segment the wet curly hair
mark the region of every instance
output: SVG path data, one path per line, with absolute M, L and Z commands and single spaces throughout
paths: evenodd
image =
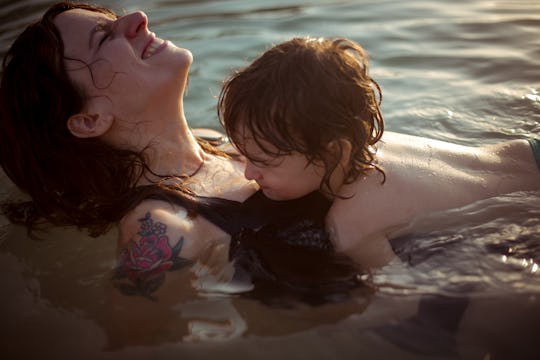
M 263 152 L 272 157 L 298 152 L 306 156 L 309 162 L 321 161 L 325 167 L 325 174 L 321 183 L 321 190 L 330 189 L 330 176 L 337 167 L 343 152 L 341 139 L 348 140 L 352 146 L 350 165 L 345 177 L 345 183 L 351 183 L 374 167 L 382 173 L 384 183 L 384 173 L 375 163 L 373 147 L 380 140 L 384 129 L 384 123 L 380 108 L 382 93 L 378 84 L 368 73 L 367 53 L 357 42 L 343 38 L 332 39 L 305 37 L 291 39 L 270 48 L 248 66 L 232 74 L 224 83 L 219 97 L 218 116 L 228 135 L 242 154 L 254 161 L 245 150 L 242 137 L 243 130 L 247 129 Z M 340 148 L 333 154 L 329 154 L 326 145 L 334 141 Z M 274 147 L 269 149 L 268 143 Z

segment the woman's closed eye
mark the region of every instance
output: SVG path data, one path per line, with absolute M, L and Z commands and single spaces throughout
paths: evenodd
M 103 35 L 99 41 L 97 46 L 101 46 L 106 40 L 110 39 L 113 33 L 112 31 L 112 27 L 109 24 L 103 26 L 102 30 L 104 34 Z
M 95 48 L 96 50 L 100 48 L 104 42 L 112 37 L 113 33 L 113 21 L 100 21 L 95 27 L 92 32 L 90 41 L 93 42 L 92 38 L 97 37 L 99 37 L 99 40 L 98 40 Z

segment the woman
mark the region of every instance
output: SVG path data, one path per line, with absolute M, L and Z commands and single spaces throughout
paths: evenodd
M 7 204 L 5 211 L 12 220 L 22 222 L 33 230 L 42 217 L 54 225 L 73 225 L 90 230 L 93 235 L 101 234 L 114 224 L 118 224 L 120 264 L 114 278 L 123 293 L 151 296 L 163 283 L 165 271 L 177 269 L 229 243 L 230 235 L 235 236 L 234 256 L 247 257 L 251 261 L 238 261 L 240 267 L 253 273 L 252 259 L 259 259 L 240 245 L 248 242 L 249 231 L 268 224 L 295 218 L 299 206 L 314 210 L 306 217 L 311 221 L 321 221 L 328 208 L 328 202 L 316 194 L 292 203 L 278 203 L 267 200 L 258 193 L 256 183 L 244 179 L 244 163 L 195 138 L 185 118 L 183 98 L 193 57 L 189 50 L 180 48 L 150 32 L 146 15 L 140 11 L 119 17 L 108 9 L 82 4 L 60 3 L 51 7 L 38 22 L 28 27 L 15 42 L 4 59 L 1 88 L 2 132 L 0 163 L 11 180 L 32 198 L 31 202 Z M 322 227 L 312 227 L 309 222 L 298 229 L 319 233 L 311 247 L 332 263 L 332 256 L 318 240 L 326 241 Z M 256 275 L 265 281 L 277 279 L 270 268 Z M 347 265 L 344 269 L 349 278 L 356 273 L 356 267 Z M 228 252 L 220 252 L 218 256 L 226 257 Z

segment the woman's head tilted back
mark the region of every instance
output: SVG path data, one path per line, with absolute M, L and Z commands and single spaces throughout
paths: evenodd
M 84 107 L 84 94 L 72 82 L 67 74 L 63 57 L 63 45 L 60 34 L 53 22 L 57 15 L 76 6 L 66 3 L 60 3 L 50 8 L 40 20 L 29 26 L 25 30 L 15 41 L 4 58 L 1 84 L 2 134 L 2 150 L 0 154 L 3 168 L 10 178 L 24 190 L 32 194 L 36 186 L 48 187 L 48 182 L 42 176 L 44 172 L 54 172 L 54 159 L 65 150 L 65 145 L 73 140 L 66 126 L 67 119 Z M 96 8 L 96 11 L 106 11 Z
M 141 149 L 126 149 L 113 145 L 98 136 L 77 136 L 68 124 L 74 115 L 87 113 L 88 107 L 97 99 L 104 99 L 105 103 L 116 105 L 117 98 L 112 99 L 107 95 L 112 93 L 112 81 L 101 85 L 98 74 L 104 74 L 95 64 L 110 63 L 116 60 L 112 50 L 108 50 L 109 60 L 100 62 L 101 52 L 93 51 L 98 60 L 92 63 L 86 58 L 73 58 L 72 54 L 67 54 L 63 37 L 68 36 L 71 48 L 75 44 L 89 52 L 95 45 L 89 43 L 89 37 L 99 43 L 107 41 L 99 21 L 112 22 L 118 18 L 111 10 L 95 6 L 62 2 L 50 7 L 42 18 L 27 27 L 15 41 L 4 58 L 0 94 L 0 102 L 2 130 L 0 134 L 0 164 L 8 176 L 17 186 L 31 197 L 32 201 L 24 203 L 8 203 L 3 209 L 12 220 L 18 220 L 32 228 L 38 218 L 43 217 L 53 224 L 87 227 L 95 233 L 102 232 L 112 223 L 117 221 L 144 196 L 140 192 L 141 188 L 135 186 L 147 167 Z M 146 19 L 142 13 L 138 13 L 139 25 L 131 21 L 130 25 L 145 33 L 131 39 L 120 40 L 120 45 L 142 63 L 150 57 L 148 49 L 143 60 L 134 50 L 135 42 L 148 44 L 147 36 Z M 79 21 L 77 15 L 91 31 L 78 31 L 71 33 L 66 21 Z M 121 24 L 128 31 L 129 18 Z M 95 95 L 95 89 L 103 92 L 106 96 Z M 91 80 L 80 82 L 81 74 Z M 98 30 L 100 35 L 91 37 Z
M 351 182 L 372 167 L 374 159 L 369 147 L 377 142 L 382 135 L 384 124 L 379 108 L 381 96 L 379 85 L 368 74 L 367 56 L 361 45 L 346 39 L 307 38 L 295 38 L 270 48 L 246 68 L 232 75 L 225 83 L 220 96 L 218 110 L 219 116 L 229 136 L 242 153 L 250 158 L 245 149 L 243 136 L 248 134 L 267 155 L 274 156 L 298 152 L 305 155 L 309 161 L 323 162 L 326 173 L 322 180 L 321 189 L 330 189 L 330 177 L 339 164 L 345 149 L 343 139 L 350 144 L 351 148 L 349 167 L 345 175 L 345 182 Z M 330 144 L 335 144 L 332 151 L 328 151 Z M 269 143 L 273 149 L 264 145 Z
M 49 213 L 59 203 L 67 202 L 65 211 L 69 212 L 69 207 L 76 208 L 82 200 L 77 193 L 80 186 L 96 186 L 86 180 L 82 170 L 93 165 L 85 163 L 95 147 L 88 141 L 74 137 L 68 130 L 66 124 L 69 117 L 83 109 L 86 95 L 71 80 L 68 75 L 63 55 L 64 48 L 60 33 L 54 23 L 56 16 L 71 9 L 80 8 L 114 15 L 108 10 L 87 5 L 76 5 L 68 3 L 59 3 L 49 8 L 40 20 L 28 26 L 12 45 L 4 58 L 0 94 L 0 101 L 2 128 L 0 144 L 0 162 L 5 172 L 16 185 L 31 196 L 35 201 L 29 210 L 36 216 Z

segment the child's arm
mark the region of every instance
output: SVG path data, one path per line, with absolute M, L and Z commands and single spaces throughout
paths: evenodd
M 386 265 L 396 256 L 388 240 L 387 236 L 383 233 L 365 235 L 360 231 L 361 223 L 357 222 L 353 223 L 341 220 L 335 221 L 332 217 L 330 213 L 326 221 L 326 226 L 333 244 L 338 252 L 343 252 L 364 268 L 380 267 Z

